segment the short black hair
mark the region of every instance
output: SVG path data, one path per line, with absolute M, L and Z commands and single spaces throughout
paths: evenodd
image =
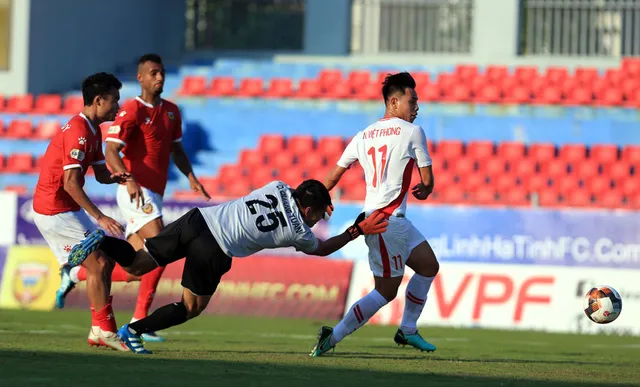
M 295 190 L 293 194 L 293 197 L 298 200 L 301 206 L 305 208 L 310 207 L 315 211 L 326 210 L 327 206 L 331 205 L 331 198 L 328 190 L 319 180 L 309 179 L 301 183 Z
M 113 88 L 118 90 L 122 87 L 122 83 L 112 74 L 101 72 L 89 76 L 82 82 L 82 91 L 84 106 L 91 106 L 96 96 L 103 96 L 108 94 Z
M 399 93 L 404 95 L 406 87 L 407 88 L 415 89 L 416 83 L 413 77 L 407 72 L 402 72 L 394 74 L 388 74 L 382 84 L 382 93 L 385 103 L 387 102 L 390 97 L 394 94 Z
M 137 63 L 139 67 L 147 62 L 151 62 L 159 64 L 162 64 L 162 59 L 160 55 L 153 53 L 149 53 L 142 55 L 139 59 Z

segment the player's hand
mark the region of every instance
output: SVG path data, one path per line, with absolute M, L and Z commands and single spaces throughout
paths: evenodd
M 118 172 L 111 174 L 110 179 L 115 183 L 119 184 L 123 184 L 129 181 L 132 181 L 132 175 L 129 173 Z
M 115 237 L 120 237 L 124 236 L 124 229 L 122 225 L 118 222 L 114 220 L 114 219 L 104 215 L 101 215 L 97 220 L 99 226 L 110 234 Z
M 144 205 L 144 195 L 142 189 L 135 180 L 131 180 L 127 182 L 127 190 L 130 197 L 130 201 L 132 202 L 136 201 L 136 210 Z
M 190 186 L 193 191 L 200 193 L 208 202 L 211 198 L 210 196 L 207 192 L 203 186 L 198 180 L 197 178 L 192 178 L 194 179 L 190 179 Z
M 389 222 L 385 218 L 385 214 L 379 211 L 375 211 L 366 218 L 364 212 L 360 214 L 353 225 L 347 231 L 351 234 L 351 238 L 354 239 L 361 235 L 369 235 L 385 233 Z
M 415 198 L 419 200 L 426 200 L 431 193 L 431 189 L 430 191 L 427 186 L 421 182 L 412 187 L 412 193 Z

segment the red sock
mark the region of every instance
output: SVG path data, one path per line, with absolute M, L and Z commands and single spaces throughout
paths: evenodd
M 93 306 L 90 307 L 91 315 L 91 320 L 92 318 L 91 326 L 99 326 L 99 324 L 96 318 L 96 315 L 95 310 Z
M 115 317 L 112 309 L 111 300 L 111 296 L 107 305 L 99 311 L 95 312 L 96 325 L 100 326 L 103 331 L 112 332 L 117 332 L 117 327 Z
M 114 269 L 111 276 L 112 282 L 130 282 L 136 279 L 136 277 L 132 275 L 127 272 L 119 265 L 115 265 Z
M 159 267 L 142 276 L 140 286 L 133 318 L 138 320 L 147 317 L 151 305 L 155 295 L 156 289 L 165 267 Z
M 86 273 L 86 269 L 82 266 L 81 266 L 77 274 L 78 276 L 79 281 L 86 281 L 87 277 Z

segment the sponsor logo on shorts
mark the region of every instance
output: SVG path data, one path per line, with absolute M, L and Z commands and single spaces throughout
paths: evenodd
M 70 156 L 74 159 L 78 160 L 79 161 L 83 161 L 85 157 L 85 153 L 82 151 L 78 149 L 72 149 L 70 153 Z
M 39 299 L 43 294 L 47 287 L 47 282 L 49 271 L 49 265 L 43 263 L 29 262 L 19 264 L 16 268 L 14 275 L 13 288 L 13 292 L 15 299 L 23 305 L 27 305 Z
M 111 126 L 108 130 L 108 134 L 116 134 L 120 133 L 121 129 L 122 128 L 118 125 L 113 125 L 115 126 Z
M 148 204 L 143 205 L 141 209 L 146 214 L 151 214 L 153 210 L 153 205 L 150 203 L 146 203 Z

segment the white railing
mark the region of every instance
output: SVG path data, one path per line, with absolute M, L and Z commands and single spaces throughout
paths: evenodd
M 352 29 L 351 52 L 358 54 L 399 53 L 469 53 L 471 49 L 471 37 L 473 17 L 473 0 L 353 0 L 352 17 Z
M 640 1 L 634 0 L 523 0 L 520 27 L 521 38 L 520 45 L 520 54 L 525 55 L 615 57 L 640 55 Z

